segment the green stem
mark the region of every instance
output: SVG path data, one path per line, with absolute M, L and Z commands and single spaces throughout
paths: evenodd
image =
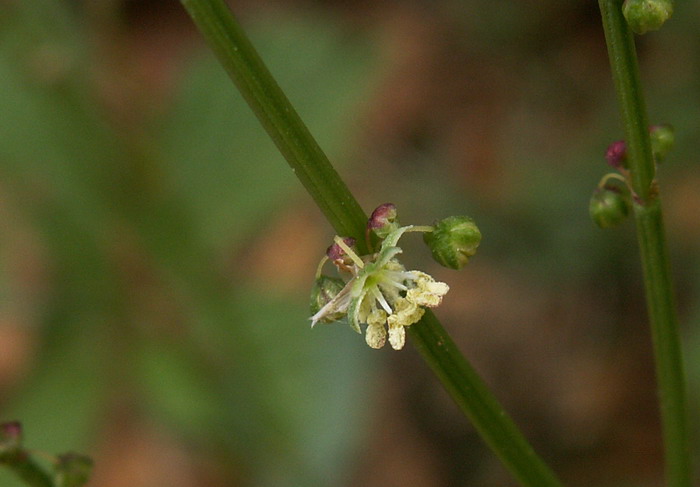
M 340 178 L 266 68 L 223 0 L 180 0 L 203 35 L 301 182 L 314 199 L 338 234 L 355 237 L 359 245 L 363 245 L 366 215 Z M 470 418 L 489 445 L 525 487 L 557 487 L 561 485 L 548 467 L 538 457 L 495 398 L 459 351 L 432 313 L 427 313 L 423 320 L 410 328 L 412 340 L 458 405 Z
M 691 470 L 684 372 L 679 329 L 674 300 L 662 214 L 657 185 L 654 179 L 655 166 L 651 149 L 646 111 L 643 99 L 633 36 L 621 12 L 621 0 L 599 0 L 600 7 L 615 87 L 617 92 L 625 131 L 631 182 L 637 197 L 634 206 L 638 240 L 645 282 L 647 304 L 652 333 L 660 400 L 660 407 L 665 449 L 667 486 L 672 487 L 691 487 Z
M 0 458 L 0 464 L 4 465 L 12 471 L 30 487 L 54 487 L 54 482 L 44 470 L 32 459 L 28 453 L 21 449 L 16 451 L 3 454 Z
M 552 487 L 561 485 L 551 470 L 536 453 L 472 366 L 459 351 L 452 339 L 431 311 L 427 310 L 421 321 L 416 325 L 408 327 L 409 335 L 418 350 L 460 408 L 471 421 L 484 440 L 519 481 L 524 486 Z

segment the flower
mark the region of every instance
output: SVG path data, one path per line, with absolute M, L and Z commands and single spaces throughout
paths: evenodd
M 405 328 L 419 321 L 425 312 L 424 308 L 438 306 L 449 289 L 447 284 L 436 281 L 429 275 L 420 271 L 408 271 L 396 258 L 403 250 L 395 244 L 406 231 L 423 231 L 420 227 L 407 226 L 395 229 L 386 235 L 377 253 L 362 257 L 358 256 L 345 240 L 339 237 L 335 237 L 335 243 L 349 259 L 343 263 L 342 270 L 350 272 L 351 277 L 340 291 L 311 317 L 312 327 L 319 322 L 327 322 L 336 320 L 338 316 L 347 315 L 349 325 L 358 333 L 362 333 L 361 325 L 366 324 L 365 338 L 368 345 L 373 348 L 383 348 L 388 335 L 389 342 L 393 349 L 398 350 L 402 349 L 405 343 Z

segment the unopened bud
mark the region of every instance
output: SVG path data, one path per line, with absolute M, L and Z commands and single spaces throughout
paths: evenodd
M 626 168 L 626 161 L 627 155 L 626 144 L 624 140 L 618 140 L 610 144 L 606 150 L 605 157 L 608 164 L 612 167 L 616 169 Z
M 622 7 L 624 16 L 631 30 L 637 34 L 643 34 L 649 31 L 657 30 L 670 18 L 673 13 L 673 0 L 625 0 Z
M 22 427 L 20 422 L 14 421 L 13 421 L 0 424 L 0 453 L 4 453 L 16 450 L 21 447 L 22 437 Z
M 675 143 L 675 135 L 673 127 L 668 124 L 650 126 L 650 136 L 653 155 L 656 162 L 660 163 L 672 149 Z
M 334 243 L 326 249 L 326 254 L 331 261 L 337 264 L 342 264 L 344 263 L 349 264 L 353 262 L 346 252 L 338 243 Z M 347 237 L 342 239 L 344 244 L 351 248 L 355 245 L 355 239 L 351 237 Z
M 58 456 L 58 461 L 54 467 L 55 475 L 56 485 L 62 487 L 82 487 L 87 483 L 92 472 L 93 467 L 93 463 L 92 459 L 86 456 L 74 453 L 69 453 Z
M 343 288 L 346 284 L 340 279 L 327 276 L 321 274 L 315 281 L 312 287 L 310 303 L 311 316 L 315 315 L 318 311 L 335 297 Z M 330 323 L 338 320 L 346 314 L 340 311 L 339 313 L 332 314 L 321 319 L 318 321 L 325 323 Z
M 443 266 L 458 270 L 468 263 L 469 258 L 475 254 L 482 237 L 481 233 L 472 219 L 464 216 L 452 216 L 439 221 L 434 225 L 433 231 L 424 234 L 424 240 L 431 250 L 434 259 Z
M 377 207 L 372 213 L 367 224 L 368 229 L 373 230 L 378 237 L 384 238 L 391 232 L 399 228 L 399 224 L 397 218 L 397 210 L 395 205 L 391 203 L 386 203 Z
M 625 197 L 618 188 L 610 187 L 596 188 L 596 190 L 591 198 L 589 206 L 589 213 L 594 223 L 601 228 L 608 228 L 616 226 L 625 220 L 629 213 L 630 204 L 628 198 Z

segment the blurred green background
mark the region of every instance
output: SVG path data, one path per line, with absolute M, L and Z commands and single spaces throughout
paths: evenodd
M 369 350 L 349 328 L 335 325 L 308 330 L 308 294 L 317 263 L 334 234 L 191 26 L 178 2 L 162 0 L 0 0 L 0 406 L 3 420 L 22 420 L 27 447 L 52 453 L 79 450 L 97 461 L 92 487 L 293 486 L 463 486 L 515 486 L 409 345 L 402 353 Z M 652 486 L 661 483 L 662 461 L 653 368 L 633 225 L 602 232 L 588 220 L 588 198 L 606 169 L 603 154 L 608 143 L 622 136 L 596 4 L 586 0 L 247 1 L 232 4 L 274 75 L 368 212 L 384 201 L 397 204 L 403 223 L 425 224 L 453 213 L 474 216 L 485 235 L 478 256 L 461 272 L 439 269 L 418 240 L 406 239 L 406 262 L 448 282 L 452 289 L 437 314 L 537 448 L 570 486 Z M 675 125 L 678 143 L 660 173 L 686 350 L 693 427 L 697 430 L 700 383 L 700 54 L 700 3 L 679 2 L 675 16 L 661 31 L 638 40 L 651 121 Z M 22 485 L 1 470 L 0 487 Z

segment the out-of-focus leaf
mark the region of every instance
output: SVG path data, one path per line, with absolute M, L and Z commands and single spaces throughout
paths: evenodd
M 45 309 L 36 310 L 35 314 L 45 318 L 44 345 L 30 375 L 14 397 L 5 400 L 3 414 L 20 420 L 24 426 L 26 444 L 31 448 L 53 454 L 86 448 L 97 421 L 103 395 L 105 330 L 106 320 L 111 319 L 113 299 L 97 241 L 103 239 L 111 195 L 110 172 L 119 153 L 109 132 L 101 121 L 85 89 L 84 48 L 81 32 L 67 3 L 61 1 L 39 0 L 35 2 L 10 2 L 0 16 L 0 177 L 12 203 L 25 218 L 32 218 L 45 242 L 53 273 L 56 300 Z M 1 477 L 2 485 L 15 485 L 12 480 Z
M 96 227 L 105 223 L 106 216 L 119 190 L 119 161 L 123 154 L 102 118 L 87 87 L 88 72 L 84 44 L 64 2 L 21 2 L 8 8 L 7 18 L 0 35 L 0 175 L 3 181 L 14 190 L 20 190 L 32 205 L 45 205 L 62 208 L 84 227 L 97 231 Z
M 166 163 L 171 172 L 174 191 L 181 196 L 193 212 L 195 222 L 205 241 L 217 246 L 238 241 L 263 224 L 265 216 L 300 187 L 281 156 L 229 79 L 213 57 L 205 55 L 185 78 L 174 110 L 169 116 L 164 136 Z M 339 148 L 339 141 L 348 141 L 352 119 L 352 109 L 366 92 L 370 64 L 365 46 L 339 37 L 333 26 L 306 19 L 279 19 L 273 22 L 251 26 L 250 31 L 262 56 L 322 146 L 333 149 Z
M 90 315 L 75 317 L 72 323 L 63 322 L 65 328 L 51 335 L 54 341 L 42 358 L 36 373 L 25 385 L 22 393 L 12 401 L 4 414 L 22 421 L 25 443 L 28 447 L 54 454 L 70 451 L 82 451 L 87 447 L 99 419 L 99 408 L 102 404 L 106 385 L 104 355 L 106 342 L 103 328 Z M 75 333 L 76 328 L 82 332 Z
M 190 437 L 199 439 L 211 435 L 213 430 L 222 426 L 222 420 L 225 414 L 222 400 L 217 390 L 217 375 L 212 367 L 202 362 L 201 358 L 193 353 L 193 348 L 185 348 L 186 343 L 179 344 L 167 343 L 153 339 L 144 338 L 135 348 L 133 352 L 135 356 L 134 367 L 140 380 L 141 391 L 145 399 L 145 406 L 162 421 L 174 425 L 182 432 Z
M 347 327 L 329 325 L 310 330 L 306 303 L 268 296 L 252 290 L 236 298 L 234 305 L 239 313 L 229 324 L 229 333 L 218 336 L 232 352 L 232 370 L 222 377 L 225 396 L 229 403 L 229 421 L 232 426 L 228 442 L 234 449 L 241 452 L 255 468 L 256 485 L 282 486 L 305 485 L 342 485 L 350 459 L 362 435 L 366 414 L 371 405 L 373 388 L 370 373 L 376 359 L 360 337 Z

